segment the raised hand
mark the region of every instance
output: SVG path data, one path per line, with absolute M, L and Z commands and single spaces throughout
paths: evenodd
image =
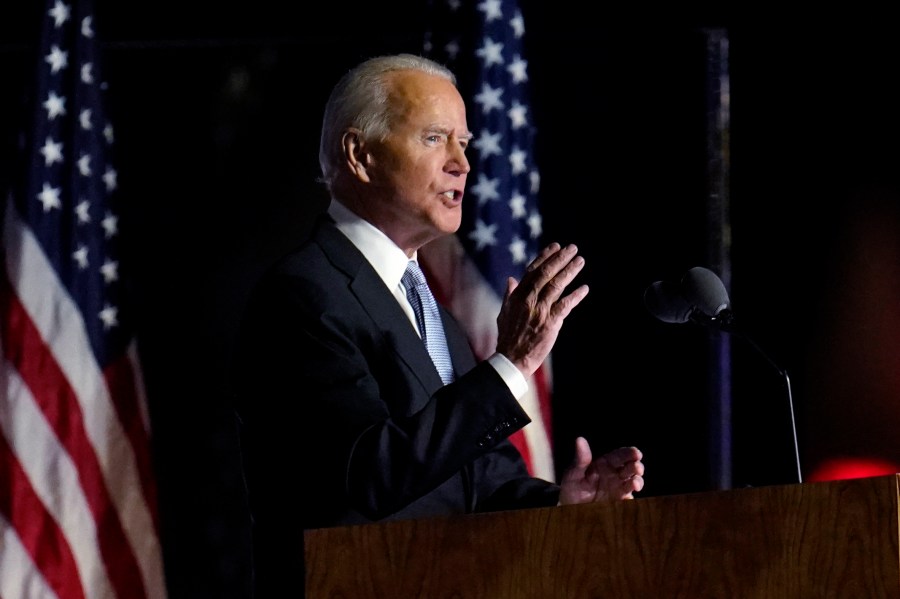
M 508 280 L 506 293 L 497 319 L 498 329 L 497 351 L 507 357 L 526 377 L 531 375 L 545 359 L 554 345 L 566 316 L 588 295 L 588 285 L 582 285 L 569 293 L 564 293 L 567 287 L 584 267 L 585 259 L 577 254 L 577 248 L 574 244 L 562 247 L 557 243 L 550 243 L 528 266 L 520 282 L 511 276 Z

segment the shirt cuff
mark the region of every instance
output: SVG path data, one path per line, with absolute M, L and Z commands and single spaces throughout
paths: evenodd
M 517 400 L 521 399 L 528 390 L 528 382 L 522 373 L 514 366 L 510 360 L 500 353 L 494 353 L 488 360 L 508 386 L 511 392 Z

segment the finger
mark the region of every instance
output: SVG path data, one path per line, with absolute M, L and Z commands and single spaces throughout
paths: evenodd
M 642 455 L 640 451 L 632 447 L 624 447 L 609 452 L 594 462 L 594 468 L 598 473 L 605 469 L 606 475 L 620 482 L 626 482 L 630 481 L 636 477 L 641 478 L 644 473 L 644 466 L 640 459 Z
M 620 467 L 614 468 L 621 478 L 625 479 L 629 477 L 637 475 L 639 476 L 644 474 L 644 464 L 640 461 L 627 461 Z
M 578 250 L 576 245 L 572 244 L 562 247 L 557 243 L 553 243 L 546 247 L 529 265 L 526 269 L 525 277 L 533 280 L 532 284 L 539 288 L 544 286 L 552 278 L 558 273 L 577 255 Z
M 644 484 L 644 480 L 641 476 L 636 476 L 624 482 L 623 489 L 623 498 L 633 499 L 633 493 L 642 491 Z
M 556 242 L 552 242 L 541 251 L 529 264 L 526 268 L 526 272 L 532 272 L 538 268 L 549 258 L 553 255 L 559 252 L 561 248 L 560 244 Z
M 565 319 L 578 304 L 588 295 L 589 288 L 586 284 L 579 287 L 564 297 L 562 297 L 555 301 L 552 307 L 552 315 L 557 318 Z
M 628 494 L 641 491 L 644 486 L 644 465 L 640 460 L 633 462 L 627 462 L 622 468 L 618 470 L 619 476 L 623 482 L 625 491 Z
M 556 258 L 552 259 L 541 269 L 543 274 L 548 277 L 540 289 L 542 299 L 546 301 L 555 302 L 561 298 L 566 288 L 575 278 L 585 266 L 585 261 L 583 257 L 577 255 L 572 257 L 566 262 L 556 262 Z M 560 266 L 556 273 L 551 270 L 557 266 Z M 564 255 L 561 251 L 559 257 Z M 540 280 L 536 284 L 541 285 Z
M 604 456 L 609 464 L 615 468 L 622 468 L 626 463 L 633 462 L 639 462 L 643 457 L 642 451 L 635 447 L 621 447 L 609 452 Z
M 642 490 L 644 486 L 644 480 L 642 476 L 636 476 L 631 479 L 632 490 L 635 492 L 638 492 Z
M 623 468 L 631 477 L 638 476 L 643 476 L 645 472 L 645 468 L 643 463 L 640 461 L 635 462 L 630 462 Z

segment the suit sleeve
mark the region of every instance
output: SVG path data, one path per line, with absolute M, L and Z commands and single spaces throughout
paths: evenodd
M 318 285 L 313 281 L 284 276 L 271 279 L 252 298 L 239 347 L 239 386 L 246 426 L 255 449 L 247 452 L 258 478 L 267 478 L 268 494 L 278 494 L 271 481 L 301 480 L 299 494 L 292 499 L 307 518 L 305 528 L 344 522 L 349 511 L 379 521 L 434 493 L 454 477 L 462 477 L 469 497 L 466 511 L 506 508 L 528 504 L 527 497 L 544 505 L 555 503 L 554 486 L 528 477 L 518 453 L 506 439 L 529 420 L 494 369 L 486 363 L 476 365 L 447 387 L 429 383 L 415 357 L 428 354 L 392 296 L 384 290 L 360 303 L 341 285 Z M 383 327 L 372 314 L 383 316 L 388 325 Z M 290 496 L 286 482 L 281 494 Z M 408 350 L 414 343 L 418 354 Z

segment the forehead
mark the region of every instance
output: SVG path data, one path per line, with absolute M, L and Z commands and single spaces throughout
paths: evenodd
M 464 101 L 453 83 L 442 77 L 415 70 L 396 71 L 390 75 L 389 103 L 395 115 L 412 124 L 423 125 L 427 123 L 466 130 L 465 109 Z

